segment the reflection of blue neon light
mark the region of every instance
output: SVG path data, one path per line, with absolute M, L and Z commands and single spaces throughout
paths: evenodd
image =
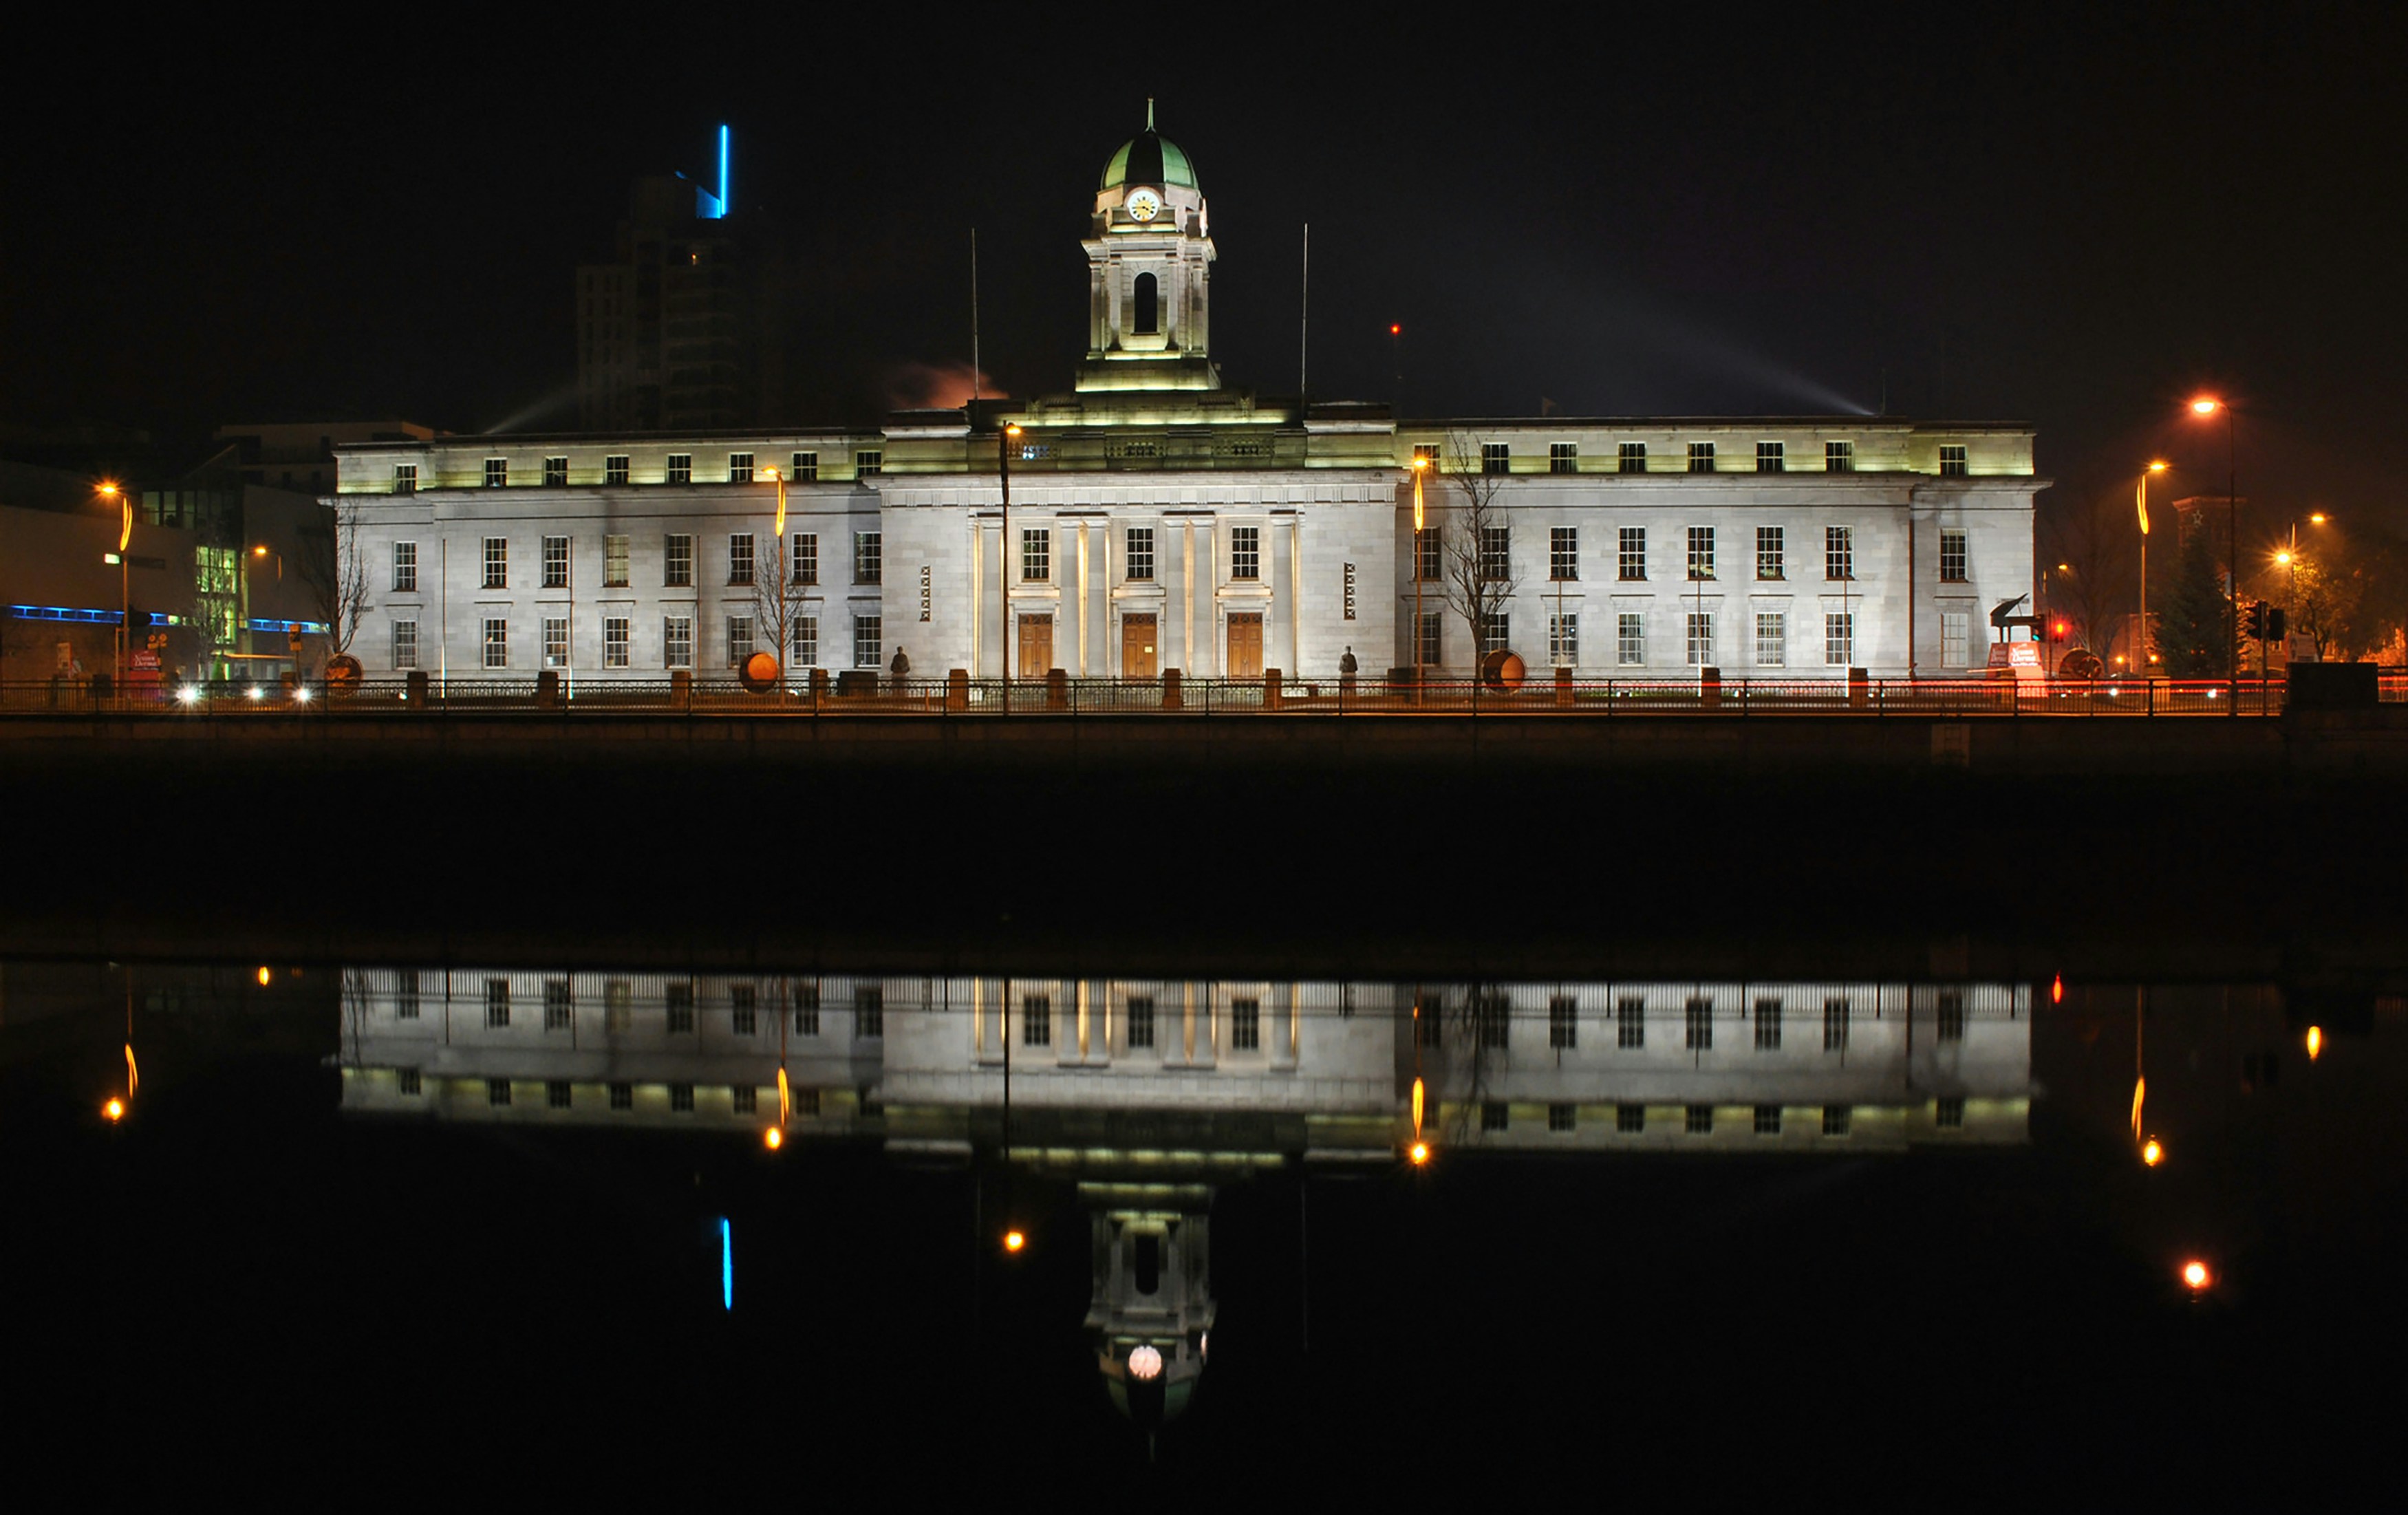
M 732 1311 L 732 1237 L 729 1219 L 722 1216 L 719 1224 L 722 1246 L 722 1272 L 723 1304 L 724 1309 Z

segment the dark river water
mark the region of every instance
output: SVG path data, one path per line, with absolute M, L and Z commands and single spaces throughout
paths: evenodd
M 1194 980 L 624 970 L 600 958 L 561 965 L 0 962 L 0 1261 L 13 1310 L 11 1460 L 59 1468 L 92 1498 L 222 1488 L 360 1503 L 564 1495 L 1038 1501 L 1512 1495 L 1852 1498 L 1888 1506 L 2259 1493 L 2317 1502 L 2389 1445 L 2408 1237 L 2408 972 L 2306 982 L 2088 981 L 1691 976 L 1571 980 L 1260 979 L 1242 961 Z

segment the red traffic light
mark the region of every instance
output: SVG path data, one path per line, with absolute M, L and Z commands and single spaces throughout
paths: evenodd
M 2051 621 L 2049 628 L 2051 640 L 2065 640 L 2070 633 L 2070 622 L 2062 618 Z

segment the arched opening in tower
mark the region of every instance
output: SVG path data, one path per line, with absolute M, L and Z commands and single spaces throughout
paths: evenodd
M 1141 273 L 1136 279 L 1134 290 L 1134 317 L 1132 331 L 1138 335 L 1154 335 L 1158 328 L 1158 287 L 1156 276 L 1151 273 Z

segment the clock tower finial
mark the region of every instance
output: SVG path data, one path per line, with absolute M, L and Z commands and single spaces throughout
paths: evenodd
M 1155 131 L 1154 115 L 1154 102 L 1153 97 L 1148 97 L 1146 112 L 1146 131 L 1151 132 Z
M 1083 243 L 1090 265 L 1089 342 L 1077 383 L 1078 390 L 1196 390 L 1220 387 L 1209 345 L 1210 270 L 1215 256 L 1201 187 L 1186 153 L 1154 131 L 1154 100 L 1147 97 L 1145 130 L 1123 145 L 1107 164 L 1095 199 L 1090 234 Z

